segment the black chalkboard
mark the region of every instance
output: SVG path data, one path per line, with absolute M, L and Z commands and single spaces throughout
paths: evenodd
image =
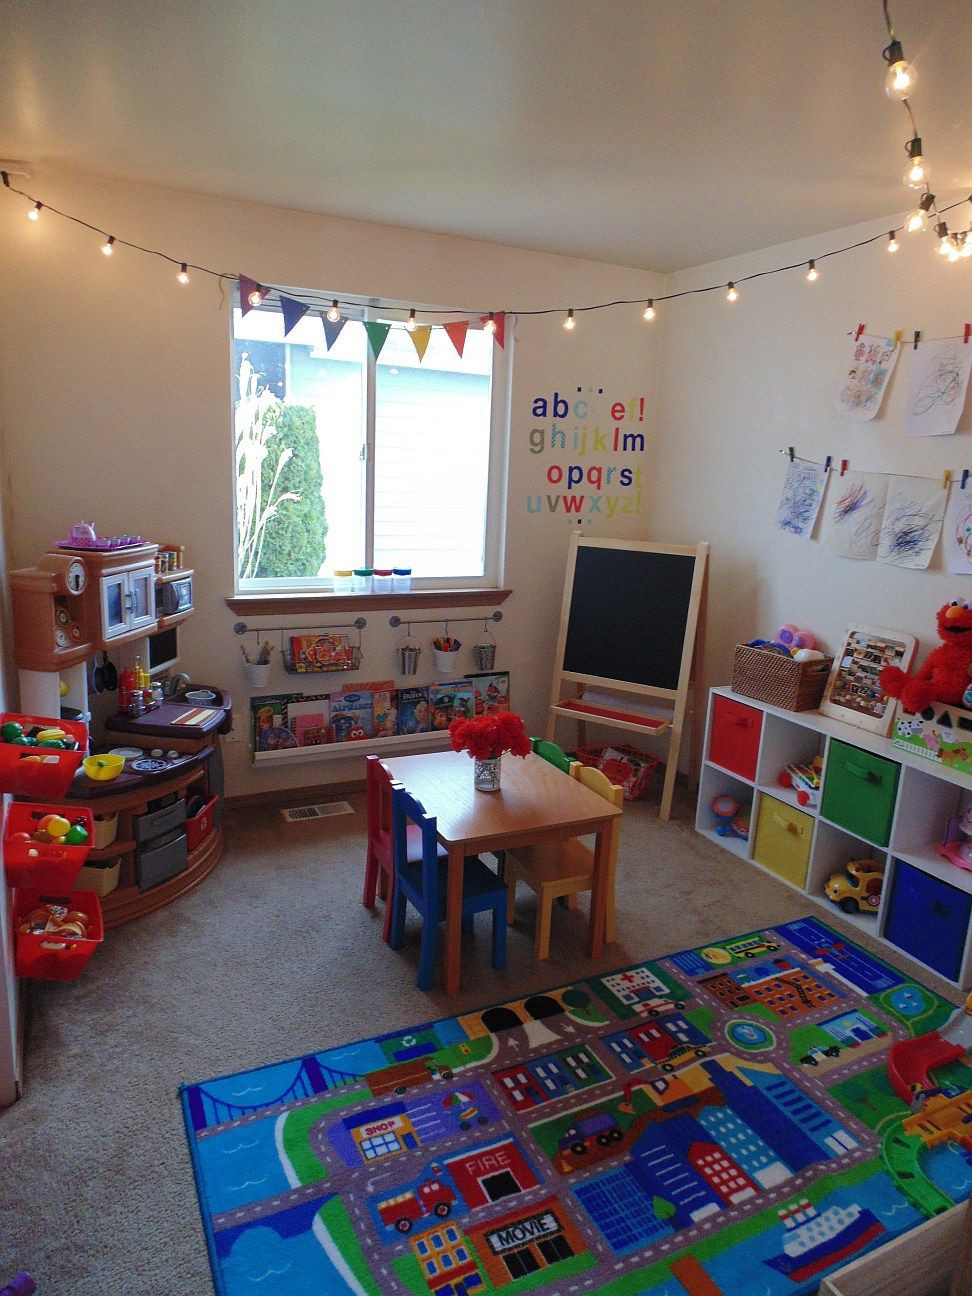
M 688 555 L 578 544 L 563 665 L 563 671 L 673 690 L 677 690 L 697 559 L 695 554 Z

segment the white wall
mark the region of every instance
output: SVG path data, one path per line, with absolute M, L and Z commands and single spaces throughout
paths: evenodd
M 657 539 L 712 541 L 706 672 L 708 684 L 729 682 L 734 644 L 772 633 L 787 620 L 811 629 L 834 649 L 851 622 L 903 629 L 918 635 L 923 651 L 937 643 L 933 614 L 949 598 L 969 595 L 969 579 L 945 576 L 937 553 L 927 573 L 832 556 L 817 540 L 803 542 L 772 525 L 787 462 L 780 450 L 792 444 L 799 455 L 822 463 L 827 453 L 857 469 L 934 476 L 972 464 L 972 407 L 966 410 L 955 437 L 911 439 L 902 434 L 908 351 L 902 354 L 878 418 L 859 423 L 834 410 L 841 369 L 851 356 L 848 332 L 864 321 L 874 333 L 920 329 L 925 339 L 957 334 L 972 316 L 972 266 L 967 262 L 947 266 L 927 235 L 900 236 L 900 251 L 889 255 L 885 242 L 819 263 L 820 280 L 808 285 L 802 269 L 741 285 L 739 301 L 729 305 L 724 292 L 685 298 L 660 308 L 665 331 L 662 408 L 650 508 L 650 534 Z M 899 216 L 674 275 L 673 288 L 695 287 L 814 256 L 899 224 Z
M 230 370 L 227 304 L 215 284 L 196 275 L 188 287 L 177 286 L 172 267 L 119 247 L 110 261 L 99 253 L 100 238 L 45 213 L 36 224 L 25 219 L 27 205 L 9 194 L 0 201 L 0 255 L 6 268 L 0 327 L 0 422 L 10 477 L 10 565 L 30 565 L 78 519 L 93 519 L 101 533 L 133 532 L 184 544 L 197 576 L 197 614 L 184 628 L 185 662 L 193 677 L 225 685 L 239 698 L 237 741 L 227 745 L 228 792 L 238 794 L 362 775 L 360 758 L 257 770 L 249 764 L 248 717 L 233 616 L 223 601 L 233 586 Z M 46 201 L 125 237 L 188 259 L 269 282 L 471 309 L 537 307 L 658 294 L 662 279 L 639 271 L 468 241 L 40 169 L 27 186 Z M 527 515 L 526 493 L 539 491 L 551 455 L 534 455 L 528 446 L 534 396 L 590 385 L 622 400 L 645 395 L 648 442 L 639 463 L 648 470 L 655 413 L 659 336 L 634 309 L 581 318 L 569 336 L 559 316 L 521 319 L 516 327 L 505 582 L 515 592 L 503 607 L 497 666 L 512 668 L 514 703 L 535 730 L 543 721 L 570 524 L 561 514 Z M 387 613 L 368 612 L 364 678 L 384 678 L 392 672 L 395 634 L 387 628 Z M 643 535 L 645 516 L 632 513 L 584 526 L 585 534 Z M 283 692 L 293 683 L 280 672 L 270 686 Z M 601 453 L 585 461 L 619 462 Z

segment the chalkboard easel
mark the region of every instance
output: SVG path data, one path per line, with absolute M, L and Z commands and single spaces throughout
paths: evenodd
M 558 717 L 568 717 L 578 724 L 578 740 L 583 743 L 587 721 L 652 737 L 669 736 L 660 814 L 662 821 L 669 818 L 689 692 L 694 688 L 693 672 L 704 624 L 708 542 L 693 547 L 582 537 L 575 533 L 571 536 L 546 738 L 553 738 Z M 624 694 L 634 699 L 657 699 L 672 708 L 671 718 L 648 715 L 636 706 L 626 709 Z M 581 700 L 586 689 L 600 687 L 620 696 L 615 706 Z M 696 699 L 695 718 L 701 715 Z

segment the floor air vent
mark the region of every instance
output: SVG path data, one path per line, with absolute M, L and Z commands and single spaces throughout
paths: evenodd
M 281 815 L 288 822 L 297 823 L 355 813 L 352 806 L 346 801 L 331 802 L 285 808 L 281 808 Z

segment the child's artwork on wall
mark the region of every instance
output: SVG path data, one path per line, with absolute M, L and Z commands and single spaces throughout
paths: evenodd
M 910 368 L 904 430 L 910 436 L 931 436 L 950 435 L 954 433 L 964 407 L 972 364 L 972 346 L 954 338 L 922 343 L 916 350 Z
M 776 515 L 776 527 L 802 538 L 809 538 L 816 522 L 826 482 L 826 476 L 822 465 L 794 457 L 788 465 L 783 491 Z
M 972 489 L 964 489 L 953 483 L 946 510 L 943 528 L 943 557 L 946 571 L 951 574 L 972 574 Z
M 899 348 L 893 339 L 868 338 L 863 336 L 854 340 L 852 359 L 844 375 L 837 397 L 837 408 L 842 412 L 862 421 L 872 419 L 879 411 L 887 385 L 896 364 Z
M 887 499 L 883 516 L 878 551 L 878 561 L 914 569 L 927 568 L 941 531 L 946 501 L 946 488 L 939 482 L 925 478 L 895 476 L 889 482 Z
M 822 713 L 851 724 L 887 736 L 894 716 L 895 701 L 884 693 L 879 684 L 880 671 L 887 665 L 895 665 L 906 671 L 911 667 L 917 645 L 916 638 L 903 633 L 862 626 L 847 629 L 843 646 L 835 656 L 820 709 Z
M 888 488 L 888 478 L 881 474 L 862 472 L 848 472 L 841 476 L 835 476 L 828 491 L 823 527 L 823 542 L 826 548 L 840 556 L 869 561 L 876 559 Z

